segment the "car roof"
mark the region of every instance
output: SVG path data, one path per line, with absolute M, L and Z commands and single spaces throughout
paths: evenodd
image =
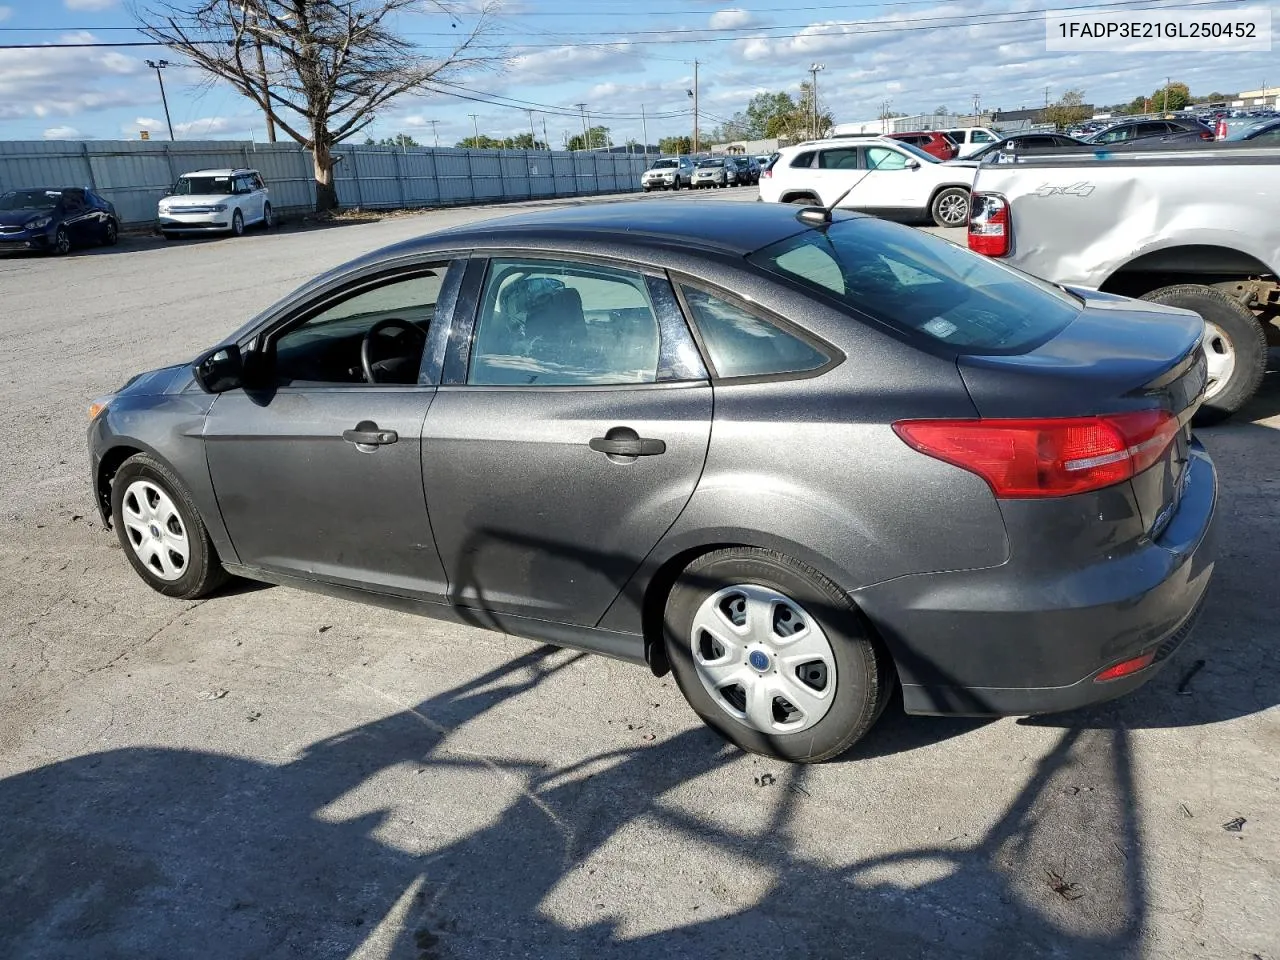
M 247 168 L 218 168 L 216 169 L 205 169 L 185 172 L 182 176 L 231 176 L 239 174 L 254 173 L 258 171 Z
M 607 241 L 613 245 L 652 249 L 695 246 L 740 257 L 812 228 L 797 220 L 795 206 L 769 203 L 709 203 L 693 201 L 664 200 L 660 201 L 631 201 L 536 210 L 508 217 L 461 225 L 405 242 L 378 252 L 377 257 L 412 255 L 415 251 L 460 246 L 502 248 L 532 241 L 538 243 Z M 836 220 L 863 218 L 862 214 L 838 210 Z

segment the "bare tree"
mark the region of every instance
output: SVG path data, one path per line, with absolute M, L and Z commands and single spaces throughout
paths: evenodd
M 133 11 L 145 34 L 185 57 L 210 77 L 225 81 L 260 107 L 281 130 L 313 152 L 318 211 L 337 207 L 334 146 L 362 130 L 376 119 L 378 111 L 400 95 L 427 90 L 464 72 L 497 66 L 502 58 L 479 42 L 488 32 L 493 5 L 468 6 L 469 26 L 459 29 L 463 17 L 440 0 L 135 0 Z M 443 56 L 427 57 L 397 31 L 396 14 L 428 11 L 438 14 L 456 36 Z

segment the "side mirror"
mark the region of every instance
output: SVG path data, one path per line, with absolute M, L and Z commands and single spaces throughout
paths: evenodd
M 921 162 L 914 159 L 910 159 L 907 164 L 908 169 L 913 170 L 917 170 L 921 168 Z
M 197 384 L 207 393 L 216 394 L 241 387 L 244 381 L 244 368 L 242 355 L 238 345 L 229 344 L 211 350 L 197 359 L 192 367 Z

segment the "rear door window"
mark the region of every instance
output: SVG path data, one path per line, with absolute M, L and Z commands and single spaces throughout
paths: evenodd
M 1080 303 L 1071 294 L 935 237 L 871 217 L 837 222 L 825 230 L 809 230 L 752 254 L 748 259 L 757 266 L 800 283 L 894 329 L 945 344 L 960 353 L 1022 353 L 1057 334 L 1080 313 Z
M 824 150 L 818 153 L 818 168 L 823 169 L 858 169 L 859 165 L 858 151 L 857 147 Z

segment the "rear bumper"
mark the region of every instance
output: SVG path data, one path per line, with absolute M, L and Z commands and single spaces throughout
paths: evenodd
M 995 568 L 911 576 L 865 588 L 854 595 L 892 652 L 902 683 L 906 711 L 913 714 L 1016 715 L 1058 712 L 1112 699 L 1139 687 L 1157 672 L 1192 630 L 1214 567 L 1217 478 L 1212 461 L 1197 442 L 1188 467 L 1192 472 L 1179 507 L 1160 538 L 1085 568 L 1061 570 L 1055 577 L 1030 576 L 1013 561 Z M 1150 666 L 1117 680 L 1095 682 L 1101 670 L 1149 652 L 1156 653 Z

